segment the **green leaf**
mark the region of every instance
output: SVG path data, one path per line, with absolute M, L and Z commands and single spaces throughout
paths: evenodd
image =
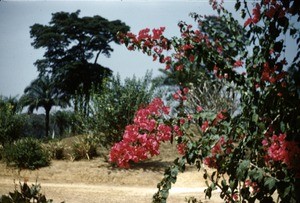
M 252 115 L 252 121 L 256 123 L 258 122 L 258 118 L 259 118 L 258 114 L 254 113 Z
M 236 42 L 234 41 L 230 43 L 229 42 L 229 47 L 234 48 L 236 46 Z
M 210 199 L 212 195 L 212 189 L 213 188 L 209 187 L 208 188 L 204 190 L 205 196 L 206 197 L 208 197 Z
M 297 33 L 297 29 L 293 28 L 291 29 L 290 30 L 290 35 L 293 35 Z
M 241 17 L 244 19 L 246 15 L 246 13 L 245 9 L 242 9 L 241 12 Z
M 250 178 L 255 180 L 259 182 L 263 179 L 264 175 L 264 171 L 261 169 L 253 168 L 255 169 L 250 170 L 248 174 Z
M 227 185 L 226 180 L 222 180 L 221 183 L 222 187 L 228 186 Z
M 275 42 L 273 49 L 274 47 L 274 51 L 279 52 L 281 52 L 283 48 L 283 41 L 277 41 L 279 42 Z
M 237 176 L 238 180 L 240 180 L 244 181 L 246 178 L 246 177 L 250 163 L 250 161 L 248 160 L 243 160 L 239 165 L 237 169 Z
M 257 172 L 254 176 L 254 178 L 260 182 L 263 178 L 264 174 L 263 170 L 262 169 L 258 169 L 256 170 Z
M 287 197 L 287 196 L 291 195 L 292 190 L 292 186 L 290 185 L 291 186 L 286 187 L 283 194 L 283 197 Z
M 270 190 L 272 190 L 276 185 L 276 180 L 274 178 L 268 177 L 267 177 L 264 183 L 264 186 L 268 188 Z
M 241 2 L 240 1 L 236 1 L 238 2 L 235 4 L 235 7 L 236 11 L 239 10 L 240 6 L 241 6 Z
M 229 186 L 233 192 L 235 190 L 238 184 L 238 181 L 234 179 L 235 180 L 230 180 L 229 185 Z
M 214 181 L 214 178 L 216 174 L 216 171 L 214 171 L 211 176 L 211 180 Z
M 178 173 L 178 169 L 179 168 L 175 167 L 171 170 L 171 176 L 175 178 L 177 177 Z
M 286 127 L 284 122 L 280 122 L 280 129 L 283 133 L 284 132 L 286 131 Z

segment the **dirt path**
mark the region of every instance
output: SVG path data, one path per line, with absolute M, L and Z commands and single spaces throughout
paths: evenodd
M 99 184 L 97 185 L 93 184 L 71 183 L 47 183 L 43 182 L 42 187 L 43 193 L 49 198 L 53 199 L 54 202 L 60 202 L 65 201 L 71 203 L 80 203 L 84 202 L 89 203 L 105 203 L 109 202 L 122 203 L 129 203 L 151 202 L 153 194 L 157 191 L 155 188 L 150 187 L 128 186 L 123 186 L 104 184 Z M 201 198 L 203 202 L 217 203 L 222 201 L 217 198 L 218 194 L 213 199 L 204 201 L 204 191 L 205 187 L 176 187 L 176 186 L 171 189 L 169 199 L 168 197 L 168 202 L 184 202 L 185 197 L 189 197 L 193 196 L 196 197 Z M 14 186 L 11 179 L 7 179 L 1 178 L 0 188 L 10 188 L 12 192 Z M 213 193 L 219 193 L 218 190 Z

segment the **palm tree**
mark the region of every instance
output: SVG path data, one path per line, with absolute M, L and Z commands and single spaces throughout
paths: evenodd
M 24 95 L 20 98 L 20 101 L 22 105 L 22 107 L 24 107 L 28 106 L 28 113 L 31 113 L 35 110 L 33 109 L 38 110 L 42 106 L 45 110 L 45 133 L 47 138 L 49 134 L 49 125 L 50 111 L 53 106 L 58 106 L 65 107 L 69 105 L 68 99 L 62 94 L 59 91 L 56 87 L 54 82 L 47 76 L 42 76 L 31 82 L 31 84 L 27 87 L 26 87 L 24 91 Z

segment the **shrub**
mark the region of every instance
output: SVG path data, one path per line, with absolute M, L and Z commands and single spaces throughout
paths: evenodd
M 16 111 L 16 105 L 10 102 L 6 99 L 1 96 L 0 97 L 0 142 L 3 146 L 5 143 L 9 143 L 19 138 L 24 134 L 22 130 L 22 129 L 25 124 L 25 120 L 24 115 L 17 114 Z
M 102 94 L 95 94 L 92 100 L 93 102 L 93 118 L 95 129 L 98 134 L 102 133 L 106 136 L 103 137 L 102 144 L 105 146 L 110 146 L 116 142 L 120 141 L 122 139 L 122 135 L 126 126 L 132 123 L 135 112 L 139 109 L 141 105 L 147 104 L 151 101 L 154 90 L 154 87 L 151 83 L 152 77 L 151 72 L 147 72 L 143 78 L 139 79 L 135 77 L 131 78 L 126 78 L 122 84 L 119 74 L 118 76 L 112 77 L 110 81 L 105 84 Z
M 30 188 L 26 182 L 23 183 L 23 185 L 20 181 L 20 190 L 19 192 L 16 188 L 14 191 L 15 192 L 9 192 L 9 195 L 2 195 L 0 198 L 0 203 L 27 203 L 31 202 L 44 203 L 49 203 L 53 202 L 51 199 L 47 200 L 45 196 L 40 193 L 41 187 L 41 185 L 39 184 L 33 184 Z
M 44 150 L 41 144 L 37 139 L 31 138 L 25 138 L 18 140 L 11 144 L 7 145 L 4 146 L 4 157 L 7 163 L 8 164 L 12 164 L 20 168 L 36 169 L 41 167 L 48 166 L 50 163 L 50 158 L 49 153 Z
M 100 141 L 99 138 L 93 135 L 85 135 L 81 137 L 79 137 L 77 138 L 74 143 L 72 147 L 72 159 L 75 160 L 85 159 L 85 158 L 89 160 L 92 158 L 97 156 L 97 146 L 98 146 Z
M 51 141 L 44 145 L 43 144 L 44 149 L 45 149 L 49 152 L 51 160 L 52 159 L 61 160 L 65 158 L 65 153 L 66 145 L 64 145 L 61 141 L 57 140 L 51 140 Z

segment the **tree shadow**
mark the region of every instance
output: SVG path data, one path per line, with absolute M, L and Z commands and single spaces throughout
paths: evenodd
M 145 171 L 151 171 L 158 172 L 165 171 L 165 169 L 172 165 L 173 161 L 165 161 L 161 159 L 157 160 L 149 160 L 141 162 L 136 163 L 132 163 L 130 168 L 133 170 L 141 170 L 141 169 Z
M 161 159 L 157 160 L 148 160 L 135 163 L 134 162 L 130 163 L 130 167 L 128 169 L 120 168 L 119 167 L 115 165 L 111 165 L 111 164 L 108 166 L 111 170 L 116 171 L 121 170 L 125 170 L 140 171 L 138 170 L 157 172 L 164 172 L 166 168 L 167 168 L 172 165 L 173 161 L 164 161 Z

